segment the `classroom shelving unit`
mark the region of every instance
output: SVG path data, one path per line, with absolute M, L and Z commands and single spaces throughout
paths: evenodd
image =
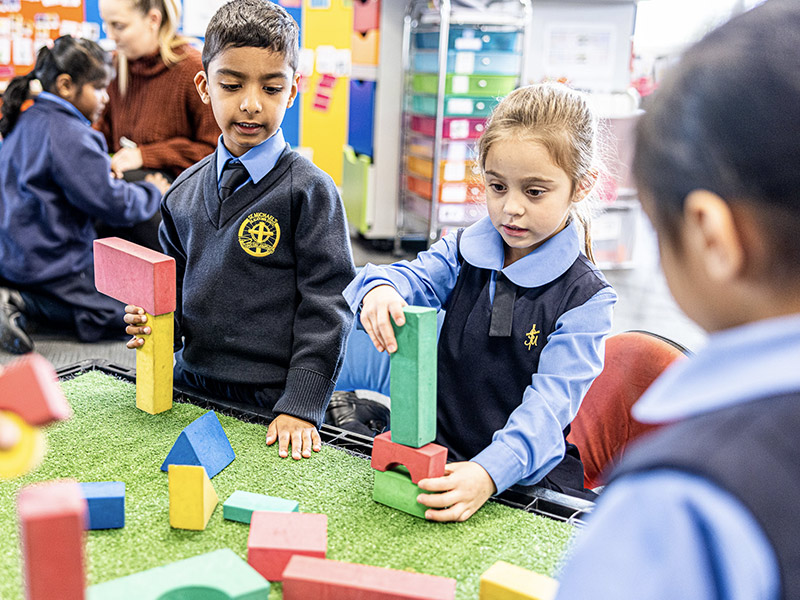
M 408 2 L 404 20 L 402 58 L 404 80 L 396 245 L 408 240 L 433 242 L 450 229 L 472 224 L 486 214 L 483 183 L 475 164 L 476 142 L 485 128 L 486 119 L 500 99 L 520 85 L 525 72 L 531 16 L 530 0 L 475 2 L 476 9 L 457 6 L 446 0 L 431 3 L 421 0 Z

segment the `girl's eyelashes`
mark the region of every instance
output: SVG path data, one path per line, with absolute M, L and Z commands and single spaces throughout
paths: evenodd
M 544 194 L 546 190 L 538 189 L 530 189 L 527 191 L 528 195 L 529 195 L 536 198 Z

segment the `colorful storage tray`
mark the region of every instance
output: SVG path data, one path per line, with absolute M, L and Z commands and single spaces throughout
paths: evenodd
M 469 117 L 487 117 L 499 101 L 499 98 L 487 97 L 477 97 L 445 96 L 444 101 L 444 117 L 451 117 L 458 116 Z M 411 97 L 411 109 L 413 113 L 429 116 L 436 116 L 437 100 L 436 96 L 424 96 L 416 95 Z
M 469 185 L 482 185 L 479 172 L 474 161 L 469 161 L 461 160 L 459 161 L 440 161 L 440 169 L 439 173 L 440 181 L 445 182 L 454 182 L 465 183 Z M 417 156 L 409 155 L 407 158 L 407 168 L 409 173 L 420 176 L 427 179 L 431 179 L 433 175 L 433 161 L 429 159 Z
M 483 184 L 476 181 L 471 183 L 465 182 L 445 182 L 440 184 L 439 202 L 446 203 L 481 202 L 485 202 L 485 197 Z M 409 174 L 406 177 L 406 186 L 408 190 L 428 200 L 432 198 L 432 181 L 429 179 Z
M 522 38 L 519 31 L 483 31 L 479 29 L 468 27 L 451 27 L 448 42 L 448 48 L 452 50 L 469 51 L 498 51 L 514 53 L 519 52 Z M 439 31 L 419 32 L 414 34 L 415 46 L 419 49 L 438 49 L 439 43 Z
M 447 67 L 447 72 L 457 74 L 518 75 L 520 68 L 520 55 L 512 53 L 498 52 L 477 52 L 452 50 L 448 52 Z M 414 70 L 421 73 L 438 73 L 438 50 L 419 50 L 414 55 Z
M 476 139 L 480 137 L 485 129 L 486 120 L 482 118 L 459 118 L 447 117 L 443 119 L 443 126 L 442 137 L 446 139 Z M 410 126 L 413 131 L 430 136 L 435 136 L 435 125 L 436 121 L 435 117 L 431 117 L 419 115 L 412 115 Z
M 441 145 L 441 154 L 440 158 L 443 160 L 455 161 L 476 160 L 477 156 L 477 143 L 473 140 L 451 140 L 444 140 Z M 418 135 L 411 133 L 408 138 L 407 152 L 412 154 L 426 158 L 433 159 L 434 141 L 431 137 L 424 135 Z
M 517 77 L 513 75 L 464 75 L 446 74 L 445 93 L 449 95 L 494 96 L 505 96 L 517 87 Z M 412 78 L 412 88 L 414 92 L 426 94 L 438 94 L 439 74 L 415 74 Z

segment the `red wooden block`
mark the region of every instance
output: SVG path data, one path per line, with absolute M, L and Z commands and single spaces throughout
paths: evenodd
M 269 581 L 282 581 L 283 571 L 293 555 L 302 555 L 325 558 L 327 549 L 327 515 L 295 512 L 287 513 L 256 511 L 252 513 L 248 547 L 248 563 Z
M 84 541 L 88 512 L 86 501 L 77 482 L 70 480 L 61 480 L 25 487 L 18 493 L 17 501 L 27 600 L 83 600 L 85 587 L 84 564 Z
M 390 432 L 386 432 L 374 437 L 371 464 L 373 469 L 384 472 L 389 468 L 396 465 L 402 465 L 408 468 L 413 483 L 417 483 L 422 479 L 433 477 L 439 477 L 444 475 L 447 458 L 447 448 L 434 443 L 429 443 L 419 448 L 412 447 L 392 442 Z
M 95 285 L 98 291 L 122 302 L 139 306 L 154 316 L 174 312 L 176 305 L 176 267 L 174 259 L 163 254 L 116 237 L 94 240 L 94 257 Z
M 310 598 L 323 598 L 327 600 L 451 600 L 455 598 L 456 584 L 455 579 L 351 563 L 294 555 L 284 571 L 282 591 L 284 600 L 306 600 Z
M 30 425 L 44 425 L 50 422 L 69 418 L 72 412 L 58 382 L 56 372 L 47 359 L 37 354 L 31 354 L 11 362 L 0 374 L 0 410 L 15 412 Z

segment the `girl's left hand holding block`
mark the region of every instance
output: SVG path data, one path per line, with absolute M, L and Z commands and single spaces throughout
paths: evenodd
M 125 330 L 127 334 L 135 336 L 125 344 L 130 349 L 140 348 L 144 344 L 145 340 L 139 336 L 151 334 L 151 328 L 148 326 L 139 326 L 147 322 L 147 317 L 144 308 L 132 305 L 126 305 L 125 310 L 124 321 L 127 325 Z
M 456 521 L 465 521 L 481 508 L 496 491 L 495 485 L 489 474 L 480 464 L 470 461 L 448 463 L 445 468 L 445 476 L 420 480 L 418 484 L 419 488 L 427 492 L 440 492 L 433 494 L 420 494 L 416 501 L 432 509 L 425 512 L 425 519 L 443 522 Z

